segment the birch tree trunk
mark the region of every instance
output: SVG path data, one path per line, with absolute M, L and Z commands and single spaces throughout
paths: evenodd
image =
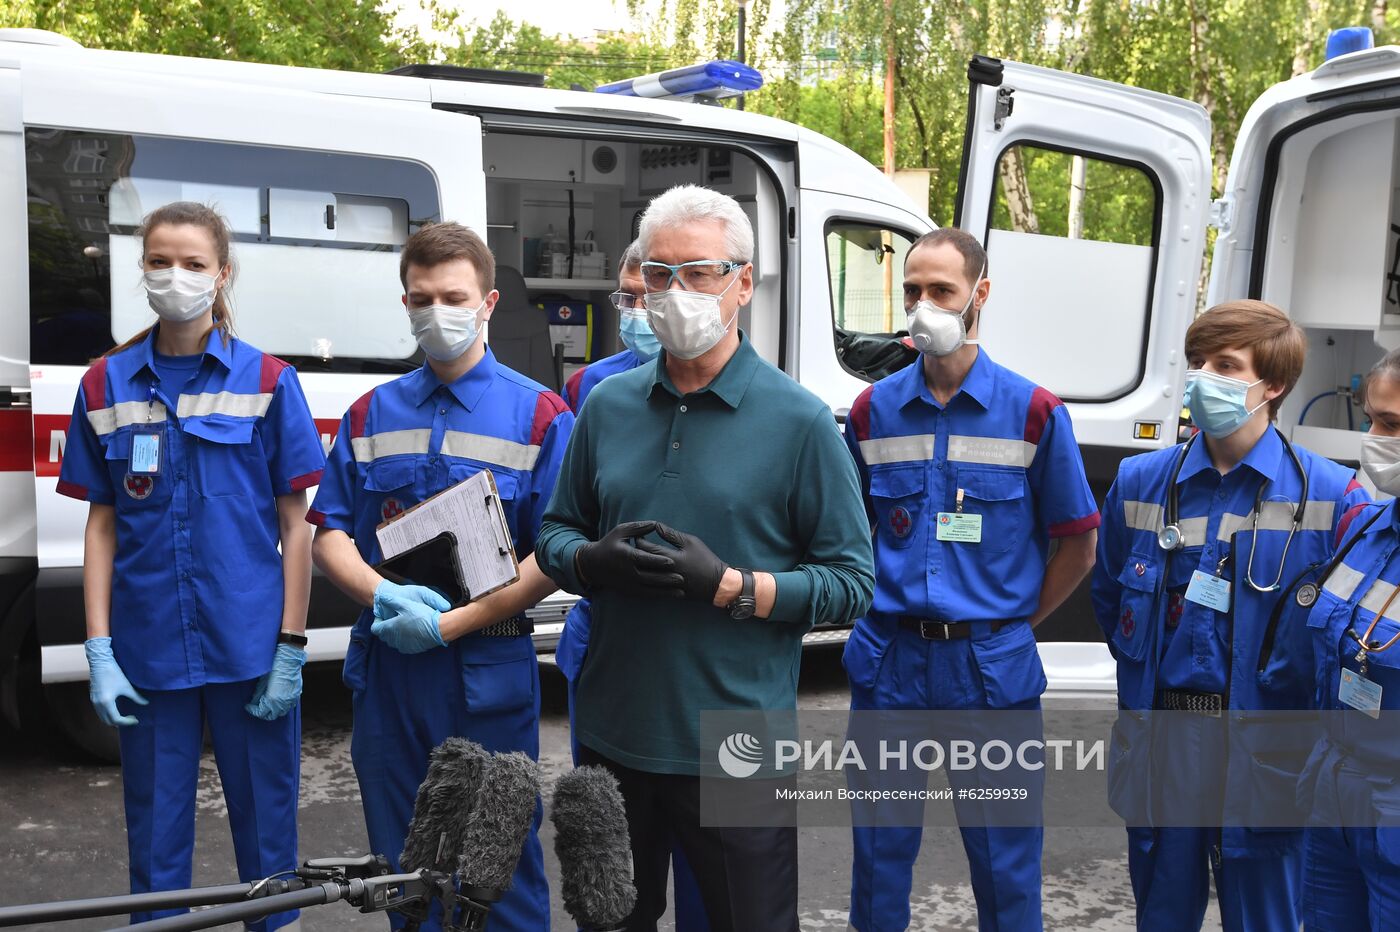
M 998 165 L 998 171 L 1005 194 L 1012 229 L 1017 232 L 1036 233 L 1040 232 L 1033 201 L 1029 188 L 1021 148 L 1014 146 L 1004 153 Z

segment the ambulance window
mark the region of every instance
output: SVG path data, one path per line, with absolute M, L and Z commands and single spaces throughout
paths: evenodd
M 837 356 L 844 367 L 863 378 L 875 380 L 905 365 L 911 356 L 898 344 L 896 335 L 905 329 L 905 315 L 902 296 L 903 260 L 916 237 L 909 233 L 870 223 L 852 220 L 835 220 L 828 223 L 825 236 Z
M 1069 400 L 1110 400 L 1132 391 L 1142 379 L 1161 212 L 1160 185 L 1144 166 L 1018 143 L 1003 152 L 998 163 L 990 230 L 986 234 L 991 290 L 979 327 L 979 337 L 994 350 L 997 360 Z M 1095 366 L 1082 365 L 1084 338 L 1093 334 Z
M 417 349 L 402 312 L 398 265 L 402 244 L 419 226 L 439 218 L 439 197 L 433 174 L 420 163 L 367 156 L 198 141 L 36 128 L 26 130 L 32 358 L 38 364 L 84 364 L 154 321 L 141 286 L 139 224 L 155 208 L 178 200 L 194 201 L 215 207 L 230 224 L 235 275 L 231 296 L 236 333 L 250 343 L 312 371 L 391 372 L 410 369 Z

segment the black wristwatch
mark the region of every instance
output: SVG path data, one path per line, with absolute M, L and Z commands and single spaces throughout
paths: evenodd
M 305 635 L 287 631 L 280 631 L 277 641 L 278 644 L 289 644 L 295 646 L 304 650 L 308 643 L 308 639 Z
M 747 569 L 736 568 L 742 577 L 741 591 L 737 598 L 726 606 L 731 618 L 738 620 L 744 620 L 753 617 L 756 609 L 755 586 L 755 578 L 753 572 Z

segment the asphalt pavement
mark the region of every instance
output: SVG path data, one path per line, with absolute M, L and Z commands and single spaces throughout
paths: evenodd
M 95 763 L 69 748 L 48 728 L 31 734 L 0 733 L 0 906 L 126 893 L 126 857 L 120 767 Z M 308 668 L 303 717 L 300 846 L 303 858 L 358 854 L 368 851 L 359 794 L 349 755 L 351 716 L 349 695 L 339 684 L 337 665 L 321 664 Z M 1127 878 L 1124 834 L 1119 828 L 1048 828 L 1045 840 L 1043 901 L 1047 929 L 1110 932 L 1132 929 L 1132 899 Z M 928 828 L 915 874 L 912 929 L 954 932 L 978 928 L 965 858 L 956 829 Z M 849 827 L 810 827 L 799 830 L 801 929 L 846 930 L 851 844 Z M 206 750 L 199 784 L 194 884 L 236 883 L 232 848 L 213 753 Z M 563 678 L 551 667 L 542 668 L 541 762 L 547 784 L 570 767 Z M 798 704 L 805 709 L 845 710 L 849 698 L 837 649 L 808 649 L 803 668 Z M 305 910 L 301 927 L 308 932 L 388 929 L 383 916 L 363 915 L 342 902 Z M 555 929 L 572 929 L 560 899 L 552 830 L 546 820 L 542 836 L 551 883 Z M 116 921 L 96 919 L 61 924 L 74 932 L 112 928 Z M 1212 904 L 1206 929 L 1219 929 L 1218 915 Z M 1073 805 L 1073 801 L 1047 799 L 1047 805 Z M 672 928 L 669 914 L 661 928 Z

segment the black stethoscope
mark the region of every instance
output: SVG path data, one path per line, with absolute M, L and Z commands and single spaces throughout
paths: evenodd
M 1327 561 L 1313 562 L 1298 573 L 1285 590 L 1294 593 L 1293 600 L 1298 607 L 1308 609 L 1317 601 L 1320 591 L 1337 567 L 1341 565 L 1356 543 L 1364 537 L 1367 531 L 1383 512 L 1384 508 L 1375 505 L 1375 511 L 1352 537 Z M 1258 671 L 1263 672 L 1271 655 L 1273 645 L 1287 599 L 1281 598 L 1276 601 L 1262 638 Z M 1316 573 L 1315 580 L 1300 584 L 1302 579 Z
M 1257 542 L 1258 523 L 1268 479 L 1262 480 L 1256 492 L 1251 527 L 1251 549 L 1245 575 L 1245 583 L 1260 593 L 1276 591 L 1280 588 L 1289 550 L 1295 534 L 1301 529 L 1309 493 L 1309 479 L 1303 464 L 1286 437 L 1274 426 L 1298 473 L 1301 484 L 1301 494 L 1294 508 L 1293 522 L 1288 534 L 1275 581 L 1265 588 L 1252 581 L 1252 568 Z M 1183 548 L 1184 539 L 1179 522 L 1179 495 L 1177 482 L 1181 468 L 1199 434 L 1195 434 L 1188 440 L 1176 461 L 1169 478 L 1163 525 L 1157 536 L 1159 546 L 1163 551 L 1172 552 Z

